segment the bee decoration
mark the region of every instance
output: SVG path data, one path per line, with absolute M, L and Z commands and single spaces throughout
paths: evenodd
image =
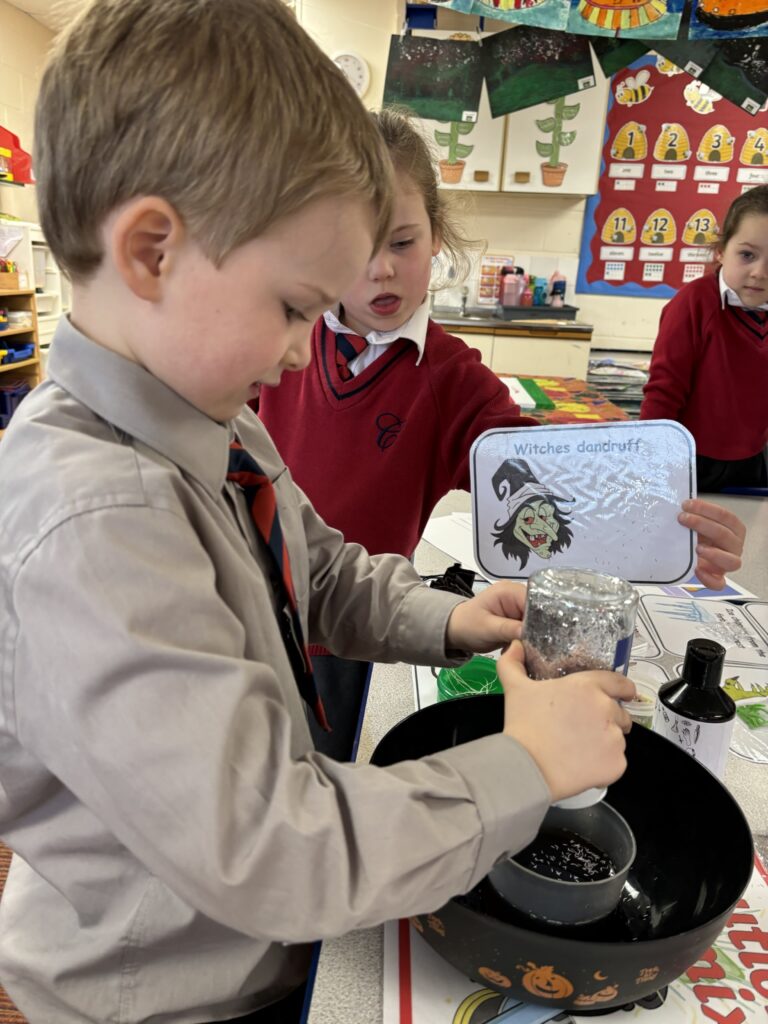
M 617 208 L 611 212 L 604 222 L 601 238 L 607 244 L 619 244 L 628 245 L 635 243 L 637 232 L 635 218 L 627 208 Z
M 682 69 L 663 56 L 657 53 L 656 60 L 656 69 L 663 75 L 671 77 L 682 73 Z
M 714 104 L 723 98 L 722 96 L 714 90 L 697 80 L 691 80 L 682 92 L 687 106 L 697 113 L 705 116 L 714 110 Z
M 642 69 L 634 76 L 629 76 L 617 85 L 616 92 L 616 100 L 618 104 L 630 106 L 646 101 L 653 91 L 654 87 L 648 83 L 650 76 L 649 70 Z
M 641 233 L 641 241 L 647 245 L 660 246 L 674 244 L 677 234 L 675 221 L 670 211 L 662 208 L 653 211 L 646 220 Z
M 704 208 L 696 211 L 687 221 L 683 233 L 682 239 L 685 244 L 697 246 L 709 245 L 717 241 L 719 234 L 719 227 L 715 216 L 711 210 Z
M 768 163 L 768 132 L 765 128 L 761 127 L 753 130 L 748 130 L 746 139 L 740 151 L 739 160 L 742 165 L 761 166 Z
M 735 139 L 730 133 L 728 128 L 722 124 L 717 124 L 710 127 L 703 135 L 697 149 L 697 159 L 702 162 L 711 163 L 728 163 L 733 159 Z
M 615 136 L 611 151 L 611 156 L 616 159 L 627 161 L 640 160 L 644 159 L 647 154 L 646 126 L 635 121 L 630 121 L 623 124 Z
M 678 123 L 663 123 L 654 147 L 653 155 L 656 160 L 667 162 L 679 162 L 687 160 L 691 154 L 688 136 L 684 127 Z

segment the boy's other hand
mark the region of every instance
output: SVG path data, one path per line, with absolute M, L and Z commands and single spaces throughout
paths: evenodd
M 456 606 L 449 617 L 446 632 L 446 648 L 483 653 L 507 645 L 513 640 L 520 637 L 526 592 L 526 587 L 520 583 L 499 582 L 481 591 L 473 598 Z
M 697 535 L 696 551 L 698 556 L 695 572 L 701 583 L 712 589 L 719 590 L 726 586 L 725 574 L 740 569 L 747 528 L 736 514 L 714 503 L 696 498 L 682 502 L 682 512 L 678 518 L 682 525 L 695 531 Z
M 632 723 L 629 714 L 617 701 L 631 701 L 635 695 L 635 685 L 623 675 L 607 671 L 585 671 L 550 680 L 530 681 L 525 669 L 523 644 L 517 641 L 498 660 L 498 672 L 505 694 L 504 733 L 520 742 L 536 762 L 549 788 L 553 802 L 578 794 L 589 788 L 608 786 L 623 774 L 626 764 L 624 734 L 628 732 Z

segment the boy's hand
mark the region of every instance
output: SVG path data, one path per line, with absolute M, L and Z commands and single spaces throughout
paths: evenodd
M 686 527 L 695 531 L 698 536 L 696 550 L 698 557 L 695 573 L 698 579 L 707 587 L 717 590 L 725 588 L 725 574 L 739 569 L 746 535 L 746 526 L 734 513 L 714 503 L 700 499 L 689 499 L 682 503 L 683 512 L 678 517 L 679 522 Z
M 605 787 L 622 775 L 626 767 L 624 732 L 628 732 L 632 724 L 629 714 L 618 702 L 631 700 L 635 695 L 635 685 L 621 674 L 605 671 L 578 672 L 558 679 L 531 681 L 525 671 L 523 646 L 518 640 L 498 660 L 498 673 L 505 693 L 505 716 L 504 733 L 520 742 L 535 760 L 550 790 L 553 802 L 578 794 L 591 787 Z
M 446 648 L 483 653 L 507 645 L 521 635 L 521 622 L 525 605 L 526 587 L 520 583 L 499 582 L 483 590 L 473 598 L 455 607 L 449 618 L 446 631 Z

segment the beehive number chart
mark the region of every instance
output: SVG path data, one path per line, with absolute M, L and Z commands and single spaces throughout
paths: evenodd
M 598 192 L 587 201 L 577 291 L 584 292 L 671 297 L 677 289 L 707 272 L 712 266 L 711 243 L 717 239 L 728 206 L 741 193 L 759 184 L 768 184 L 768 130 L 765 117 L 744 111 L 683 71 L 651 53 L 612 78 Z

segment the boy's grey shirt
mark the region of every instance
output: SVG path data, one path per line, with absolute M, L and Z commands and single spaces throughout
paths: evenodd
M 279 634 L 265 562 L 241 492 L 225 480 L 233 430 L 273 480 L 307 638 L 349 658 L 445 664 L 444 629 L 457 598 L 426 588 L 408 562 L 396 556 L 371 557 L 323 523 L 295 484 L 258 419 L 247 411 L 232 424 L 216 424 L 139 366 L 96 344 L 62 321 L 52 347 L 48 380 L 25 399 L 0 446 L 0 834 L 16 853 L 0 908 L 0 979 L 32 1024 L 199 1022 L 238 1015 L 281 996 L 304 976 L 309 941 L 441 906 L 448 898 L 475 885 L 504 851 L 520 848 L 532 839 L 548 806 L 549 792 L 534 762 L 518 744 L 500 734 L 390 769 L 336 763 L 314 752 L 301 699 Z

